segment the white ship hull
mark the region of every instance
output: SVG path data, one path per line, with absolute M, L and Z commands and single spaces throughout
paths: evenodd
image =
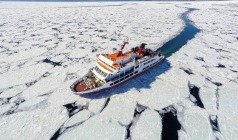
M 121 77 L 115 78 L 109 81 L 105 82 L 102 86 L 83 91 L 77 92 L 75 88 L 79 82 L 83 80 L 83 78 L 87 76 L 88 74 L 81 78 L 75 82 L 70 86 L 71 90 L 77 95 L 89 94 L 94 93 L 101 92 L 114 87 L 125 82 L 134 77 L 140 74 L 153 67 L 159 63 L 164 59 L 164 56 L 160 55 L 155 55 L 151 57 L 146 57 L 141 60 L 136 61 L 132 61 L 129 66 L 133 66 L 134 69 L 129 72 L 128 74 L 124 73 L 125 74 Z

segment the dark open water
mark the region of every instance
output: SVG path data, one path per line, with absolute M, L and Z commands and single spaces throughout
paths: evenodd
M 200 29 L 198 29 L 188 17 L 188 14 L 197 9 L 189 8 L 188 11 L 187 11 L 181 15 L 181 19 L 184 21 L 185 25 L 184 29 L 175 37 L 170 40 L 166 43 L 160 48 L 156 51 L 161 51 L 164 56 L 165 54 L 165 57 L 169 57 L 170 56 L 177 51 L 196 35 L 199 31 L 200 33 Z

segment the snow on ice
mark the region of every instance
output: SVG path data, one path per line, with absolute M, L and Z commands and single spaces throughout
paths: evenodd
M 237 19 L 238 7 L 238 2 L 225 2 L 117 2 L 51 3 L 4 2 L 0 2 L 0 119 L 0 131 L 1 139 L 109 139 L 158 139 L 167 136 L 165 128 L 172 127 L 163 121 L 172 118 L 172 122 L 178 122 L 176 128 L 169 128 L 181 139 L 234 139 L 238 137 L 238 118 L 237 102 L 238 80 L 238 35 Z M 94 66 L 96 59 L 95 54 L 105 52 L 112 52 L 123 40 L 128 39 L 130 43 L 125 49 L 129 49 L 145 41 L 152 49 L 157 49 L 177 35 L 182 31 L 185 25 L 180 15 L 188 10 L 189 7 L 198 9 L 189 14 L 189 18 L 198 29 L 202 30 L 185 45 L 162 63 L 127 83 L 93 97 L 82 97 L 74 95 L 69 88 L 71 83 L 86 73 L 88 69 Z M 167 112 L 171 117 L 166 116 Z

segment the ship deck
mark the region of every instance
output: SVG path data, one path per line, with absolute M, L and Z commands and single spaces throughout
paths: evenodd
M 115 61 L 127 58 L 131 55 L 135 53 L 131 51 L 128 52 L 124 53 L 122 53 L 119 57 L 118 54 L 120 52 L 118 52 L 111 54 L 107 54 L 106 57 L 111 60 L 114 61 Z
M 80 92 L 90 90 L 97 88 L 97 84 L 96 80 L 98 80 L 94 77 L 92 78 L 87 78 L 86 80 L 82 80 L 80 81 L 75 85 L 74 89 L 76 92 Z

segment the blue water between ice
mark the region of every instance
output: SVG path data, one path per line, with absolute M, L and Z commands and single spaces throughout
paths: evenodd
M 161 51 L 164 56 L 167 57 L 171 56 L 171 55 L 177 51 L 196 35 L 199 31 L 200 33 L 200 29 L 193 25 L 192 21 L 189 20 L 188 15 L 188 14 L 197 9 L 189 8 L 188 11 L 187 11 L 181 15 L 181 19 L 184 21 L 185 25 L 184 29 L 175 37 L 170 40 L 157 50 L 160 51 Z

